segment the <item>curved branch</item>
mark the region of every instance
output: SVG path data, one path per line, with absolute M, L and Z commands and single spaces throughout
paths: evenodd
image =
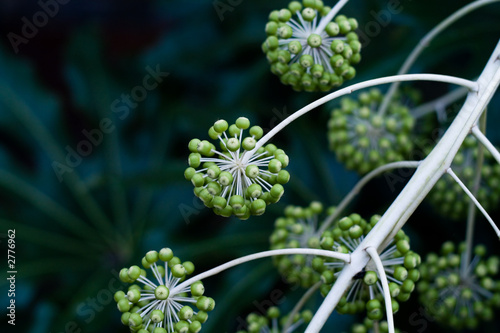
M 173 294 L 194 283 L 203 279 L 217 274 L 223 271 L 238 265 L 251 261 L 267 257 L 283 255 L 301 254 L 306 255 L 313 255 L 327 257 L 341 260 L 345 262 L 350 262 L 350 255 L 342 253 L 335 252 L 328 250 L 315 249 L 297 248 L 287 249 L 271 250 L 253 254 L 232 260 L 226 263 L 202 273 L 199 274 L 185 281 L 178 285 L 170 291 Z
M 443 122 L 447 120 L 446 112 L 445 108 L 452 103 L 465 96 L 469 91 L 465 88 L 461 87 L 450 92 L 434 100 L 421 105 L 411 110 L 411 113 L 414 118 L 417 119 L 426 115 L 436 110 L 438 121 Z
M 497 234 L 497 237 L 500 238 L 500 231 L 492 219 L 486 211 L 470 191 L 463 183 L 453 171 L 451 168 L 448 168 L 446 172 L 452 176 L 455 181 L 459 184 L 463 191 L 467 194 L 477 207 L 483 214 Z
M 495 147 L 481 131 L 477 126 L 478 125 L 476 125 L 472 127 L 471 131 L 474 136 L 479 140 L 492 155 L 495 158 L 498 163 L 500 163 L 500 153 Z
M 408 57 L 398 72 L 399 75 L 407 73 L 410 68 L 422 52 L 437 35 L 459 19 L 476 9 L 489 4 L 500 1 L 500 0 L 479 0 L 465 6 L 454 13 L 439 24 L 425 35 L 417 45 Z M 395 82 L 391 86 L 386 94 L 381 106 L 380 105 L 379 114 L 382 115 L 386 112 L 388 106 L 394 94 L 399 86 L 399 82 Z
M 365 250 L 370 256 L 374 263 L 376 264 L 377 270 L 379 274 L 383 289 L 386 308 L 386 312 L 388 325 L 389 333 L 394 333 L 394 323 L 392 307 L 392 301 L 389 288 L 387 277 L 385 273 L 384 267 L 377 251 L 374 247 L 369 247 Z
M 316 283 L 307 290 L 307 292 L 303 295 L 299 301 L 288 315 L 288 318 L 282 330 L 282 333 L 288 333 L 288 329 L 292 326 L 295 316 L 309 299 L 314 293 L 315 292 L 319 289 L 323 282 L 319 281 Z
M 374 86 L 384 84 L 400 81 L 428 81 L 448 83 L 466 87 L 471 91 L 478 91 L 478 86 L 476 82 L 451 76 L 435 74 L 407 74 L 405 75 L 398 75 L 379 78 L 358 83 L 336 91 L 321 98 L 297 111 L 284 120 L 258 141 L 254 149 L 247 153 L 242 160 L 242 163 L 247 163 L 254 153 L 270 139 L 285 127 L 293 121 L 303 115 L 315 108 L 324 104 L 334 99 L 351 93 L 355 91 Z
M 392 170 L 398 168 L 417 168 L 421 161 L 400 161 L 387 164 L 379 167 L 373 170 L 362 178 L 358 182 L 348 194 L 344 198 L 339 204 L 332 215 L 329 216 L 324 222 L 318 231 L 318 234 L 322 234 L 340 215 L 347 206 L 353 199 L 369 181 L 381 174 L 387 171 Z
M 476 209 L 475 205 L 473 201 L 469 201 L 467 218 L 466 237 L 466 248 L 464 261 L 465 265 L 469 265 L 471 261 L 472 248 L 476 217 Z M 484 151 L 485 147 L 479 143 L 478 148 L 475 170 L 474 173 L 472 192 L 471 190 L 473 196 L 477 196 L 480 187 L 482 175 L 482 171 L 484 162 Z M 479 120 L 479 124 L 481 132 L 486 131 L 486 122 L 487 110 L 485 110 L 481 116 Z

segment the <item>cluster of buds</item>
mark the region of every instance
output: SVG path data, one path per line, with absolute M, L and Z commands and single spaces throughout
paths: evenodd
M 498 276 L 500 261 L 499 257 L 493 256 L 486 258 L 486 248 L 481 245 L 476 246 L 474 250 L 475 255 L 471 262 L 466 262 L 465 244 L 461 244 L 457 247 L 451 242 L 446 242 L 442 245 L 441 256 L 431 252 L 421 266 L 422 279 L 417 287 L 421 297 L 421 301 L 426 307 L 428 312 L 441 324 L 457 329 L 475 329 L 481 321 L 493 320 L 494 316 L 494 309 L 500 307 L 500 283 Z
M 249 314 L 246 319 L 247 323 L 247 329 L 238 331 L 237 333 L 262 333 L 266 332 L 273 333 L 284 332 L 288 333 L 299 332 L 299 328 L 303 327 L 303 325 L 309 323 L 313 316 L 312 312 L 308 310 L 303 311 L 295 315 L 292 322 L 292 325 L 284 331 L 283 329 L 288 320 L 288 316 L 281 317 L 280 310 L 276 307 L 270 307 L 267 311 L 266 315 L 261 315 L 253 313 Z M 304 327 L 300 330 L 303 331 Z
M 213 143 L 206 140 L 192 139 L 189 144 L 190 155 L 188 159 L 189 165 L 184 174 L 186 179 L 191 181 L 195 188 L 194 192 L 203 202 L 207 207 L 212 208 L 216 214 L 227 217 L 234 215 L 241 219 L 247 219 L 252 215 L 260 215 L 264 213 L 268 204 L 278 202 L 284 192 L 283 184 L 288 183 L 290 176 L 285 169 L 289 163 L 289 159 L 285 152 L 272 144 L 268 144 L 255 150 L 257 142 L 263 135 L 262 127 L 256 126 L 250 127 L 250 122 L 247 118 L 239 117 L 234 124 L 230 125 L 224 120 L 217 120 L 208 132 L 211 139 L 219 141 L 219 151 Z M 244 137 L 244 131 L 248 129 L 249 135 Z
M 275 229 L 270 237 L 271 250 L 290 248 L 309 248 L 320 249 L 320 235 L 319 227 L 324 220 L 319 218 L 323 212 L 323 205 L 319 202 L 313 201 L 308 207 L 290 206 L 286 207 L 284 211 L 284 217 L 279 217 L 275 222 Z M 280 273 L 288 283 L 297 284 L 305 288 L 311 287 L 315 283 L 319 281 L 320 277 L 319 273 L 312 268 L 313 263 L 320 259 L 312 256 L 302 255 L 298 255 L 279 256 L 273 257 L 273 261 Z M 331 215 L 334 210 L 334 206 L 327 210 L 327 216 Z
M 124 325 L 129 326 L 131 332 L 146 333 L 198 333 L 208 318 L 208 312 L 214 309 L 215 303 L 212 298 L 204 296 L 205 289 L 201 281 L 196 282 L 191 285 L 179 290 L 176 286 L 194 271 L 194 264 L 188 261 L 184 262 L 174 255 L 171 249 L 164 248 L 159 251 L 149 251 L 142 260 L 143 269 L 136 265 L 121 270 L 119 275 L 122 282 L 131 284 L 126 292 L 122 291 L 116 292 L 114 296 L 118 310 L 122 313 L 121 320 Z M 152 271 L 152 279 L 147 278 L 146 268 Z
M 383 116 L 377 112 L 383 97 L 380 91 L 374 88 L 367 92 L 360 93 L 357 101 L 347 97 L 341 100 L 341 107 L 333 110 L 328 125 L 328 137 L 330 149 L 334 151 L 339 161 L 345 164 L 348 169 L 352 169 L 364 174 L 382 165 L 392 162 L 403 160 L 413 150 L 413 144 L 411 138 L 411 132 L 414 125 L 414 119 L 409 111 L 408 107 L 395 100 L 389 104 L 387 111 Z
M 420 256 L 414 252 L 410 250 L 409 238 L 401 229 L 388 246 L 380 253 L 380 258 L 387 274 L 391 296 L 393 313 L 399 310 L 399 302 L 407 301 L 415 288 L 415 284 L 420 278 L 418 267 L 420 263 Z M 370 260 L 364 270 L 360 271 L 355 277 L 355 281 L 339 303 L 336 309 L 340 313 L 354 314 L 366 310 L 368 318 L 372 320 L 382 320 L 385 311 L 382 285 L 374 262 Z M 363 240 L 368 233 L 381 218 L 377 215 L 373 216 L 369 223 L 356 213 L 342 219 L 332 229 L 324 232 L 320 241 L 320 245 L 323 249 L 327 249 L 343 253 L 352 253 Z M 346 263 L 328 259 L 322 259 L 322 265 L 313 266 L 320 273 L 323 284 L 320 289 L 322 294 L 326 296 Z
M 453 219 L 464 219 L 467 215 L 470 199 L 460 186 L 451 176 L 443 176 L 436 184 L 428 197 L 430 201 L 439 213 Z M 483 165 L 481 169 L 481 182 L 477 193 L 476 198 L 487 211 L 497 208 L 500 200 L 500 165 L 496 161 L 488 150 L 484 149 L 484 156 Z M 451 168 L 466 186 L 471 190 L 474 188 L 475 177 L 477 166 L 477 160 L 479 147 L 477 140 L 472 136 L 468 136 L 454 158 Z
M 359 26 L 355 19 L 339 15 L 332 21 L 328 14 L 332 8 L 325 6 L 321 0 L 303 0 L 301 4 L 299 1 L 292 1 L 287 8 L 276 10 L 271 13 L 265 29 L 267 38 L 262 47 L 271 66 L 271 71 L 280 78 L 283 83 L 291 86 L 298 91 L 327 91 L 342 84 L 345 80 L 352 79 L 356 73 L 352 65 L 358 63 L 361 59 L 360 51 L 361 47 L 358 36 L 354 31 Z

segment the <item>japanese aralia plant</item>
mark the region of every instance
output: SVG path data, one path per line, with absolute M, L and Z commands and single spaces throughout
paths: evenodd
M 293 121 L 330 101 L 341 98 L 324 129 L 331 149 L 346 168 L 356 170 L 363 178 L 339 204 L 312 202 L 306 207 L 288 205 L 275 221 L 275 228 L 270 237 L 270 250 L 241 257 L 199 274 L 194 274 L 194 263 L 181 260 L 167 247 L 146 253 L 140 266 L 125 268 L 119 273 L 122 281 L 131 284 L 128 290 L 117 292 L 115 298 L 123 323 L 133 332 L 170 332 L 198 333 L 216 302 L 206 295 L 201 280 L 251 260 L 272 257 L 277 270 L 287 282 L 305 288 L 304 295 L 288 315 L 273 306 L 265 313 L 248 314 L 246 332 L 319 332 L 334 310 L 342 314 L 364 314 L 366 319 L 352 327 L 352 332 L 396 332 L 393 315 L 418 290 L 422 304 L 434 310 L 431 315 L 444 327 L 474 329 L 493 317 L 500 303 L 499 257 L 488 254 L 484 245 L 473 243 L 475 216 L 478 210 L 489 223 L 498 238 L 500 231 L 488 213 L 500 200 L 500 154 L 485 135 L 486 109 L 500 82 L 500 43 L 492 49 L 491 57 L 475 80 L 436 74 L 406 74 L 421 52 L 442 31 L 471 11 L 499 1 L 478 0 L 454 13 L 427 34 L 411 53 L 396 75 L 372 79 L 336 90 L 295 112 L 267 133 L 243 116 L 231 123 L 219 118 L 208 129 L 208 133 L 190 141 L 188 164 L 184 177 L 194 185 L 194 194 L 217 215 L 245 220 L 251 216 L 264 214 L 267 206 L 278 202 L 285 192 L 286 185 L 292 175 L 285 168 L 294 161 L 286 153 L 286 147 L 278 147 L 269 141 Z M 282 82 L 297 91 L 329 91 L 342 85 L 356 74 L 355 65 L 361 61 L 361 45 L 356 32 L 358 21 L 339 13 L 348 0 L 342 0 L 330 7 L 318 0 L 291 1 L 287 7 L 272 12 L 265 27 L 267 36 L 262 47 L 272 71 Z M 436 213 L 467 220 L 466 237 L 459 245 L 443 238 L 441 252 L 427 254 L 424 259 L 411 249 L 409 236 L 401 229 L 426 197 L 439 208 Z M 370 179 L 397 168 L 413 168 L 416 172 L 386 211 L 374 216 L 363 216 L 345 209 Z M 408 160 L 415 148 L 415 123 L 425 114 L 439 110 L 465 96 L 465 101 L 449 126 L 434 146 L 425 147 L 425 157 L 419 160 Z M 401 88 L 400 83 L 413 81 L 443 82 L 460 88 L 436 100 L 421 105 L 418 92 Z M 308 298 L 319 293 L 325 298 L 318 309 L 305 308 Z M 391 84 L 385 94 L 377 86 Z M 355 97 L 343 97 L 356 92 Z

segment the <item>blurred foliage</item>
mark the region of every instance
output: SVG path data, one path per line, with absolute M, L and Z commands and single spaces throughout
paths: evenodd
M 24 23 L 42 9 L 36 1 L 1 1 L 0 6 L 0 30 L 3 37 L 0 46 L 0 228 L 2 254 L 6 252 L 5 232 L 10 228 L 16 228 L 16 332 L 125 332 L 110 293 L 120 286 L 115 277 L 120 268 L 137 263 L 147 250 L 169 246 L 184 260 L 194 261 L 198 273 L 241 255 L 267 249 L 273 222 L 288 202 L 303 206 L 313 199 L 336 205 L 357 180 L 357 175 L 344 169 L 327 149 L 325 125 L 332 103 L 296 121 L 273 139 L 291 156 L 291 181 L 280 204 L 270 206 L 266 215 L 243 221 L 220 218 L 200 205 L 182 174 L 187 162 L 187 143 L 194 137 L 204 138 L 213 121 L 222 118 L 231 121 L 242 115 L 268 130 L 297 109 L 323 95 L 293 92 L 270 73 L 260 46 L 265 37 L 264 28 L 269 11 L 286 6 L 287 1 L 242 1 L 220 17 L 211 1 L 145 1 L 92 0 L 68 2 L 15 52 L 8 38 L 10 32 L 20 35 Z M 209 332 L 234 332 L 241 317 L 273 302 L 290 309 L 302 293 L 283 283 L 268 259 L 240 266 L 205 282 L 208 294 L 218 303 L 203 331 Z M 422 1 L 400 0 L 401 12 L 392 16 L 377 36 L 371 37 L 362 51 L 363 59 L 353 83 L 394 73 L 420 38 L 449 14 L 469 2 L 460 0 Z M 440 35 L 421 56 L 411 72 L 441 73 L 470 78 L 477 77 L 498 40 L 500 9 L 498 4 L 476 11 Z M 421 254 L 438 249 L 442 240 L 462 240 L 465 228 L 434 214 L 425 203 L 404 228 Z M 404 184 L 390 189 L 384 176 L 369 185 L 351 209 L 365 215 L 383 212 Z M 100 129 L 105 118 L 110 129 L 82 160 L 66 171 L 60 183 L 53 162 L 64 163 L 69 150 L 77 150 L 87 138 L 84 133 Z M 142 85 L 148 68 L 170 73 L 143 100 L 117 113 L 116 103 Z M 359 20 L 361 30 L 388 6 L 385 0 L 352 0 L 342 12 Z M 402 330 L 437 329 L 431 321 L 423 320 L 415 298 L 403 307 L 395 320 Z M 423 100 L 432 100 L 451 89 L 444 84 L 417 83 L 412 86 L 422 89 Z M 499 97 L 491 103 L 488 127 L 494 141 L 499 144 Z M 0 301 L 2 312 L 1 331 L 13 329 L 6 324 L 7 283 L 2 278 Z M 496 252 L 500 249 L 486 226 L 479 222 L 477 236 Z M 354 319 L 333 314 L 328 327 L 345 328 Z M 494 322 L 482 331 L 496 332 Z M 429 228 L 433 230 L 433 242 L 429 242 Z M 313 306 L 320 305 L 320 298 L 312 300 Z

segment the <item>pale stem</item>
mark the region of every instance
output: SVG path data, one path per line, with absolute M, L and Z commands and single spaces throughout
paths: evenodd
M 478 87 L 476 82 L 451 76 L 435 74 L 407 74 L 405 75 L 397 75 L 374 79 L 358 83 L 333 92 L 321 98 L 297 111 L 288 117 L 276 126 L 257 142 L 255 148 L 245 155 L 241 162 L 243 164 L 247 163 L 251 156 L 270 139 L 289 124 L 296 119 L 317 107 L 322 105 L 334 99 L 351 93 L 358 90 L 378 85 L 399 81 L 428 81 L 448 83 L 466 87 L 472 91 L 477 91 Z
M 173 294 L 196 282 L 219 273 L 235 266 L 251 261 L 262 258 L 283 255 L 291 255 L 298 254 L 320 256 L 341 260 L 347 263 L 350 262 L 350 255 L 342 253 L 335 252 L 328 250 L 315 249 L 297 248 L 287 249 L 272 250 L 256 253 L 232 260 L 226 263 L 202 273 L 199 274 L 189 279 L 178 285 L 170 291 Z
M 474 202 L 470 201 L 468 207 L 467 225 L 466 234 L 466 250 L 464 259 L 465 265 L 469 265 L 471 261 L 471 257 L 473 241 L 475 223 L 476 211 Z M 474 177 L 473 182 L 472 195 L 476 197 L 480 187 L 483 166 L 484 160 L 484 146 L 480 144 L 478 146 L 478 151 Z M 482 131 L 486 132 L 486 120 L 487 110 L 485 110 L 482 115 L 479 122 Z
M 391 297 L 387 278 L 384 267 L 377 251 L 375 247 L 369 247 L 365 249 L 367 253 L 368 253 L 375 264 L 380 277 L 381 283 L 383 288 L 387 319 L 388 325 L 389 333 L 394 333 L 394 323 L 392 307 L 392 301 Z
M 336 208 L 334 212 L 327 218 L 319 229 L 318 234 L 322 234 L 342 213 L 346 207 L 350 204 L 353 199 L 369 181 L 383 173 L 387 171 L 399 168 L 417 168 L 421 161 L 400 161 L 398 162 L 389 163 L 373 170 L 362 178 L 358 182 L 348 194 L 344 198 L 339 204 Z
M 446 121 L 447 117 L 446 112 L 446 107 L 461 98 L 466 96 L 469 91 L 465 88 L 461 87 L 450 92 L 445 95 L 434 100 L 421 105 L 411 110 L 412 116 L 416 119 L 420 118 L 432 112 L 436 111 L 439 122 Z
M 321 24 L 315 29 L 314 33 L 316 34 L 320 34 L 325 29 L 329 22 L 331 22 L 337 13 L 341 10 L 344 5 L 346 5 L 349 0 L 341 0 L 337 2 L 337 3 L 330 11 L 327 16 L 326 16 L 321 20 Z
M 343 295 L 352 283 L 352 278 L 368 264 L 370 258 L 364 249 L 371 247 L 378 249 L 384 248 L 404 225 L 443 174 L 450 166 L 458 150 L 471 129 L 477 121 L 499 86 L 500 80 L 500 43 L 498 43 L 483 71 L 477 80 L 478 92 L 469 93 L 462 108 L 436 146 L 431 152 L 421 163 L 412 177 L 378 222 L 351 255 L 351 262 L 345 265 L 332 288 L 307 327 L 305 333 L 316 333 L 320 331 Z
M 499 164 L 500 162 L 500 153 L 495 147 L 481 131 L 477 126 L 474 126 L 471 131 L 474 136 L 479 140 L 492 155 Z
M 447 18 L 426 34 L 420 41 L 410 54 L 398 72 L 398 74 L 406 74 L 410 68 L 422 52 L 439 33 L 464 16 L 473 11 L 485 5 L 500 1 L 500 0 L 479 0 L 465 6 L 454 13 Z M 394 82 L 390 87 L 386 94 L 378 112 L 380 115 L 384 115 L 390 102 L 399 86 L 399 82 Z
M 497 235 L 498 238 L 500 238 L 500 231 L 492 219 L 486 211 L 470 191 L 463 183 L 453 171 L 451 168 L 447 168 L 447 173 L 451 175 L 455 181 L 459 184 L 462 189 L 469 197 L 474 203 L 478 209 L 482 212 L 484 216 L 488 221 L 494 230 Z
M 317 290 L 319 289 L 323 282 L 319 281 L 309 288 L 305 294 L 303 295 L 299 301 L 288 315 L 288 318 L 282 330 L 282 333 L 286 333 L 293 323 L 294 318 L 295 316 L 301 309 L 304 305 Z

